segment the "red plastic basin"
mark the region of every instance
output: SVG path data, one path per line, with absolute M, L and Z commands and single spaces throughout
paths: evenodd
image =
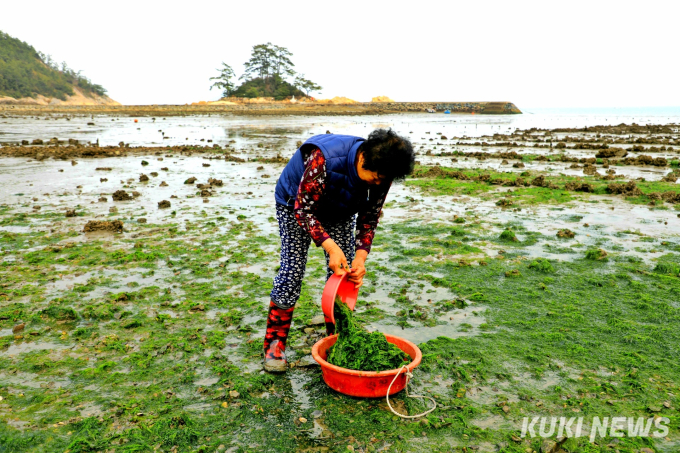
M 312 356 L 320 364 L 324 381 L 332 388 L 339 392 L 350 396 L 366 398 L 374 398 L 385 397 L 389 386 L 397 373 L 401 373 L 390 389 L 390 396 L 402 390 L 407 382 L 404 368 L 379 372 L 351 370 L 336 366 L 326 362 L 327 351 L 337 340 L 337 334 L 322 339 L 315 344 L 312 349 Z M 420 363 L 422 359 L 422 353 L 416 345 L 405 339 L 395 336 L 385 334 L 387 341 L 394 344 L 410 356 L 412 360 L 407 366 L 409 372 L 413 371 Z

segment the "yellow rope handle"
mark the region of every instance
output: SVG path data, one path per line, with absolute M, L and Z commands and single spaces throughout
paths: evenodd
M 388 406 L 392 413 L 402 418 L 408 419 L 412 419 L 422 417 L 430 413 L 436 409 L 437 405 L 436 401 L 432 397 L 419 395 L 409 395 L 408 388 L 408 384 L 413 375 L 408 369 L 406 365 L 403 365 L 399 370 L 390 384 L 387 391 L 386 398 Z M 430 399 L 433 403 L 433 407 L 421 414 L 409 416 L 410 415 L 403 415 L 395 411 L 391 405 L 389 399 L 390 391 L 392 386 L 398 377 L 401 373 L 403 369 L 405 369 L 406 381 L 405 388 L 407 397 L 414 398 Z

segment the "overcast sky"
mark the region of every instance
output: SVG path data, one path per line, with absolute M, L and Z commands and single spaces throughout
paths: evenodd
M 0 29 L 73 68 L 105 87 L 113 99 L 125 104 L 181 104 L 220 98 L 217 90 L 209 91 L 209 79 L 224 60 L 240 75 L 254 45 L 269 42 L 289 48 L 296 70 L 324 87 L 318 98 L 346 96 L 363 102 L 382 94 L 399 101 L 513 101 L 520 107 L 611 107 L 680 106 L 679 31 L 680 1 L 481 1 L 345 1 L 182 1 L 60 1 L 3 0 L 0 9 Z

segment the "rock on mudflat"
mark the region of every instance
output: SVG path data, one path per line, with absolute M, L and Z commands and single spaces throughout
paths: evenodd
M 296 362 L 295 366 L 300 368 L 304 368 L 316 366 L 319 366 L 318 361 L 317 363 L 311 355 L 308 355 L 301 358 L 301 359 Z
M 83 232 L 104 231 L 123 232 L 123 222 L 119 220 L 114 221 L 88 221 L 84 228 Z
M 125 191 L 123 190 L 118 190 L 113 193 L 112 198 L 115 201 L 124 201 L 133 199 L 133 197 Z
M 562 238 L 573 238 L 575 237 L 575 233 L 572 231 L 568 229 L 560 229 L 556 234 L 557 237 Z
M 162 201 L 158 203 L 158 208 L 169 208 L 171 207 L 171 203 L 167 200 L 162 200 Z
M 558 450 L 557 449 L 558 446 L 556 442 L 550 439 L 547 439 L 542 442 L 540 449 L 540 453 L 554 453 Z
M 308 325 L 313 326 L 325 325 L 325 320 L 324 315 L 318 315 L 314 317 L 313 317 Z

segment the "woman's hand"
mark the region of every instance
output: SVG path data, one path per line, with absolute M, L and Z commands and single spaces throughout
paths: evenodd
M 355 258 L 353 262 L 352 261 L 352 266 L 348 280 L 351 282 L 355 283 L 355 288 L 357 289 L 362 286 L 364 277 L 366 273 L 365 265 L 365 261 L 367 257 L 368 253 L 364 250 L 357 250 Z
M 331 239 L 328 239 L 322 243 L 322 246 L 329 256 L 329 263 L 328 267 L 336 274 L 341 275 L 350 270 L 345 256 L 345 255 L 339 246 Z

